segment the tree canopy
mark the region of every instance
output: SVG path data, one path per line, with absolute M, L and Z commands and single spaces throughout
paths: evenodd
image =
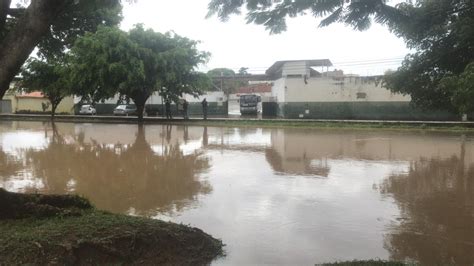
M 82 0 L 46 0 L 20 1 L 16 7 L 12 7 L 12 0 L 0 0 L 0 99 L 4 95 L 11 82 L 31 53 L 37 47 L 39 56 L 51 58 L 62 56 L 64 51 L 71 48 L 76 38 L 88 31 L 95 31 L 99 25 L 117 25 L 121 19 L 121 0 L 86 1 Z
M 154 92 L 158 92 L 161 96 L 175 101 L 185 93 L 195 95 L 201 94 L 201 89 L 208 87 L 209 81 L 206 75 L 195 71 L 196 67 L 208 59 L 209 53 L 197 50 L 197 42 L 173 33 L 162 34 L 149 29 L 144 29 L 142 25 L 138 25 L 127 33 L 116 28 L 106 27 L 100 27 L 96 33 L 89 33 L 78 40 L 72 50 L 72 72 L 74 84 L 74 90 L 80 95 L 95 101 L 109 98 L 118 93 L 133 100 L 137 107 L 139 118 L 142 118 L 144 105 L 147 100 Z
M 286 19 L 310 13 L 314 16 L 322 19 L 319 24 L 321 26 L 326 26 L 336 22 L 341 22 L 351 26 L 355 29 L 362 30 L 369 28 L 373 20 L 379 23 L 386 23 L 400 20 L 404 18 L 405 14 L 398 8 L 389 5 L 387 0 L 333 0 L 329 1 L 313 0 L 297 1 L 285 0 L 279 1 L 257 0 L 241 0 L 237 1 L 219 0 L 211 0 L 208 6 L 209 11 L 207 17 L 216 15 L 223 21 L 227 21 L 232 14 L 241 14 L 244 7 L 247 11 L 246 17 L 247 23 L 253 23 L 263 25 L 272 33 L 280 33 L 287 30 Z
M 41 91 L 50 102 L 51 104 L 51 114 L 53 118 L 57 107 L 59 105 L 63 98 L 72 94 L 70 81 L 69 70 L 64 62 L 51 61 L 47 62 L 32 58 L 27 63 L 22 72 L 22 79 L 20 83 L 21 89 L 24 89 L 29 92 L 34 91 Z
M 209 4 L 209 11 L 208 16 L 216 15 L 224 21 L 234 14 L 240 14 L 244 7 L 247 11 L 246 16 L 247 22 L 263 25 L 272 33 L 278 33 L 287 30 L 286 19 L 306 14 L 310 14 L 320 19 L 319 26 L 327 26 L 333 23 L 344 23 L 358 30 L 366 30 L 373 22 L 387 25 L 390 31 L 405 41 L 408 47 L 415 51 L 411 54 L 407 55 L 401 67 L 396 71 L 386 77 L 386 86 L 393 91 L 410 95 L 413 103 L 417 106 L 425 108 L 435 108 L 456 111 L 467 108 L 458 106 L 459 100 L 456 100 L 458 94 L 457 90 L 465 90 L 470 88 L 458 87 L 466 83 L 458 83 L 459 86 L 447 86 L 443 79 L 448 78 L 459 78 L 466 68 L 468 64 L 474 61 L 474 2 L 470 0 L 445 0 L 441 1 L 423 0 L 405 0 L 393 6 L 388 0 L 345 0 L 323 1 L 316 0 L 302 1 L 289 1 L 245 0 L 241 1 L 211 0 Z
M 237 76 L 248 75 L 245 68 L 243 67 L 239 69 L 239 73 L 236 74 L 234 70 L 227 68 L 217 68 L 209 70 L 207 73 L 209 77 L 213 78 L 213 87 L 223 91 L 227 95 L 233 93 L 240 87 L 248 85 L 248 82 L 240 80 L 235 79 L 228 79 Z M 226 77 L 226 79 L 219 79 L 219 77 Z

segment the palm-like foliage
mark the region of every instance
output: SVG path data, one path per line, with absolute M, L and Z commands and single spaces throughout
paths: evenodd
M 356 1 L 334 0 L 330 1 L 310 0 L 298 0 L 294 1 L 290 0 L 277 1 L 259 0 L 250 0 L 244 1 L 240 0 L 212 0 L 209 4 L 209 11 L 208 16 L 217 15 L 221 20 L 225 21 L 233 14 L 240 14 L 243 6 L 248 10 L 247 17 L 247 22 L 263 25 L 272 33 L 279 33 L 287 29 L 286 22 L 286 18 L 293 17 L 309 13 L 316 17 L 321 18 L 320 26 L 326 26 L 336 22 L 342 22 L 353 27 L 354 29 L 363 30 L 369 28 L 373 19 L 378 23 L 387 23 L 399 20 L 405 16 L 401 9 L 389 5 L 386 0 L 360 0 Z

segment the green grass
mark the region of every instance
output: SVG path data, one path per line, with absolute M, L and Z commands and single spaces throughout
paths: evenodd
M 53 214 L 46 212 L 44 217 L 38 217 L 39 212 L 29 217 L 0 219 L 0 265 L 23 264 L 106 264 L 128 264 L 132 263 L 189 265 L 194 264 L 198 265 L 210 263 L 216 257 L 223 254 L 223 246 L 222 242 L 205 233 L 199 229 L 163 221 L 117 214 L 113 214 L 90 208 L 77 208 L 72 212 L 65 211 Z M 32 195 L 24 195 L 28 199 L 23 202 L 28 205 Z M 11 193 L 5 193 L 22 198 L 22 194 Z M 33 206 L 45 204 L 39 204 L 35 201 Z
M 354 261 L 337 262 L 331 263 L 317 264 L 315 265 L 326 266 L 397 266 L 416 265 L 412 263 L 407 263 L 394 261 L 374 260 L 352 260 Z
M 367 130 L 377 129 L 384 130 L 417 130 L 424 131 L 457 132 L 474 132 L 474 127 L 461 126 L 458 124 L 435 125 L 425 124 L 410 124 L 401 122 L 399 123 L 392 123 L 378 122 L 374 123 L 354 122 L 347 121 L 343 122 L 337 122 L 297 121 L 263 120 L 219 120 L 215 121 L 211 120 L 197 120 L 183 121 L 177 120 L 164 123 L 177 124 L 181 124 L 205 126 L 241 127 L 251 127 L 274 128 L 304 128 L 327 129 Z

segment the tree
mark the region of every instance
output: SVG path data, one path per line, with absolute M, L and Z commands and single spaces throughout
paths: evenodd
M 446 91 L 452 92 L 451 101 L 453 105 L 457 108 L 458 113 L 465 114 L 474 112 L 474 63 L 470 63 L 466 68 L 464 72 L 459 75 L 455 76 L 450 76 L 442 79 L 440 83 L 441 88 Z
M 207 86 L 208 80 L 206 76 L 193 70 L 208 59 L 208 53 L 199 51 L 196 47 L 197 42 L 173 33 L 160 34 L 150 29 L 145 30 L 143 26 L 139 25 L 127 33 L 116 28 L 102 27 L 95 33 L 90 33 L 79 39 L 72 50 L 73 62 L 73 77 L 76 93 L 94 100 L 109 98 L 118 93 L 132 99 L 137 107 L 139 122 L 143 117 L 143 111 L 147 100 L 154 92 L 158 92 L 167 99 L 177 100 L 183 93 L 196 95 L 201 93 L 201 88 Z
M 247 82 L 240 80 L 233 80 L 228 78 L 234 78 L 236 77 L 236 73 L 231 69 L 225 68 L 217 68 L 207 71 L 207 75 L 213 79 L 213 86 L 218 89 L 221 90 L 227 95 L 234 93 L 239 87 L 248 85 L 247 84 Z M 221 77 L 222 78 L 220 80 L 219 77 Z M 225 77 L 225 79 L 223 78 L 222 77 Z
M 9 89 L 9 85 L 36 46 L 40 56 L 60 56 L 63 51 L 71 47 L 77 37 L 87 31 L 95 31 L 98 25 L 117 25 L 121 19 L 121 6 L 119 0 L 86 1 L 82 0 L 46 0 L 20 1 L 20 7 L 11 7 L 12 0 L 0 0 L 0 98 L 2 98 L 5 92 Z
M 47 62 L 32 58 L 28 61 L 26 66 L 22 72 L 22 79 L 20 83 L 21 89 L 26 89 L 26 91 L 41 91 L 51 103 L 51 114 L 53 120 L 54 118 L 56 109 L 62 100 L 67 96 L 71 95 L 70 82 L 68 73 L 69 71 L 66 64 L 61 62 Z
M 272 33 L 279 33 L 286 30 L 286 18 L 309 13 L 321 19 L 319 26 L 325 26 L 338 22 L 342 22 L 358 30 L 365 30 L 374 22 L 387 25 L 395 35 L 404 39 L 408 47 L 414 50 L 414 53 L 407 56 L 399 70 L 387 76 L 386 86 L 393 91 L 410 95 L 413 103 L 417 106 L 425 108 L 438 108 L 450 110 L 460 110 L 457 101 L 452 101 L 456 88 L 447 89 L 441 81 L 445 78 L 458 77 L 474 59 L 474 3 L 469 0 L 450 0 L 440 1 L 420 0 L 412 1 L 406 0 L 392 7 L 387 0 L 359 0 L 348 1 L 344 0 L 324 1 L 313 0 L 307 1 L 277 1 L 255 0 L 239 1 L 211 0 L 209 4 L 209 11 L 208 16 L 216 15 L 223 20 L 228 19 L 230 15 L 240 13 L 243 6 L 248 10 L 246 22 L 264 25 Z
M 387 87 L 393 91 L 410 95 L 414 104 L 427 109 L 443 109 L 462 113 L 469 110 L 466 105 L 459 100 L 458 95 L 470 96 L 467 92 L 468 87 L 448 86 L 448 82 L 470 74 L 463 74 L 464 70 L 469 71 L 468 64 L 474 61 L 474 5 L 472 1 L 456 0 L 448 1 L 422 1 L 416 6 L 406 4 L 400 7 L 405 13 L 409 15 L 410 19 L 391 26 L 392 31 L 398 36 L 404 38 L 407 46 L 416 52 L 407 56 L 398 71 L 386 76 Z M 472 97 L 465 99 L 472 102 Z
M 238 74 L 243 76 L 248 75 L 249 75 L 248 70 L 248 68 L 246 67 L 241 67 L 238 72 Z
M 339 0 L 323 1 L 319 0 L 299 1 L 293 1 L 287 0 L 279 1 L 257 0 L 229 1 L 227 0 L 211 0 L 208 6 L 209 11 L 207 17 L 217 15 L 222 21 L 226 21 L 232 14 L 241 14 L 241 10 L 244 6 L 248 11 L 246 15 L 247 23 L 253 23 L 263 25 L 272 33 L 280 33 L 287 30 L 286 19 L 309 13 L 316 17 L 323 17 L 319 25 L 326 26 L 336 22 L 341 22 L 351 26 L 355 29 L 362 30 L 369 28 L 373 20 L 379 23 L 395 22 L 404 19 L 405 15 L 400 9 L 387 4 L 388 0 Z

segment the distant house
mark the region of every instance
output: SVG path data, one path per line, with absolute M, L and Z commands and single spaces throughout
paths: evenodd
M 5 110 L 4 113 L 46 113 L 51 112 L 51 108 L 49 100 L 39 91 L 28 93 L 10 93 L 5 96 L 2 104 L 9 105 L 9 110 Z M 69 96 L 64 98 L 56 109 L 56 113 L 73 114 L 74 109 L 73 106 L 73 97 Z
M 329 59 L 318 59 L 316 60 L 299 60 L 279 61 L 275 63 L 266 71 L 266 75 L 272 80 L 272 97 L 268 104 L 273 105 L 276 115 L 280 117 L 291 118 L 332 119 L 380 119 L 403 120 L 451 120 L 458 119 L 456 115 L 442 111 L 425 111 L 414 108 L 410 105 L 411 99 L 408 95 L 404 95 L 392 92 L 383 86 L 383 76 L 369 76 L 345 75 L 342 70 L 328 71 L 332 64 Z

